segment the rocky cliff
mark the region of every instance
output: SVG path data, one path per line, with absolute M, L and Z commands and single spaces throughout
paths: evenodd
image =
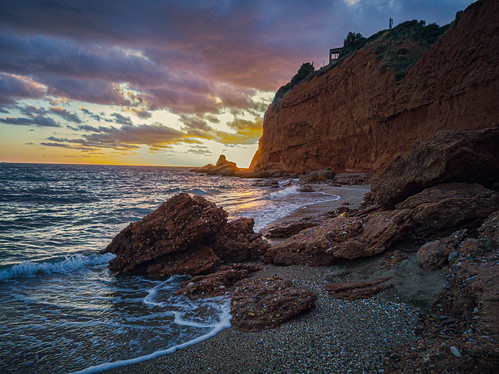
M 415 141 L 432 135 L 442 129 L 468 130 L 488 127 L 499 121 L 499 48 L 499 2 L 495 0 L 479 0 L 457 17 L 447 32 L 433 44 L 426 46 L 413 38 L 399 38 L 394 33 L 398 30 L 386 30 L 369 39 L 362 48 L 317 73 L 310 79 L 299 84 L 273 103 L 266 112 L 259 147 L 250 167 L 255 170 L 280 169 L 290 172 L 298 172 L 329 167 L 337 172 L 354 171 L 381 173 L 396 156 L 409 154 Z

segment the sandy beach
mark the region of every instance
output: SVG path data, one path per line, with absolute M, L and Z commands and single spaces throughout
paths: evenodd
M 407 259 L 388 270 L 380 267 L 385 254 L 352 262 L 342 261 L 327 267 L 291 266 L 286 267 L 267 265 L 260 271 L 253 274 L 254 277 L 270 277 L 276 275 L 284 279 L 290 279 L 297 285 L 317 293 L 318 298 L 314 309 L 274 329 L 260 332 L 240 332 L 230 328 L 223 330 L 212 338 L 170 354 L 136 364 L 124 366 L 107 371 L 113 373 L 328 373 L 340 372 L 363 373 L 383 372 L 383 358 L 403 344 L 416 341 L 415 329 L 419 313 L 429 307 L 445 284 L 444 276 L 439 272 L 426 272 L 417 267 L 414 250 L 408 247 L 405 252 Z M 314 185 L 314 189 L 339 195 L 339 200 L 302 207 L 280 221 L 298 220 L 305 216 L 311 216 L 334 210 L 343 204 L 355 209 L 370 186 L 351 186 L 335 187 L 327 185 Z M 324 289 L 325 285 L 336 282 L 371 280 L 391 275 L 392 288 L 370 299 L 354 301 L 338 300 L 331 297 Z

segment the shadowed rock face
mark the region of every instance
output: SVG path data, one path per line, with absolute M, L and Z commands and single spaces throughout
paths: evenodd
M 499 127 L 481 130 L 471 131 L 456 131 L 450 130 L 442 131 L 434 136 L 418 142 L 408 156 L 395 159 L 385 172 L 373 182 L 372 187 L 374 202 L 381 205 L 385 208 L 390 209 L 408 197 L 436 184 L 452 182 L 462 182 L 479 183 L 485 186 L 490 186 L 497 182 L 499 177 Z
M 497 25 L 499 14 L 499 1 L 487 0 L 473 3 L 459 19 L 414 65 L 403 79 L 396 81 L 394 71 L 386 66 L 376 53 L 377 42 L 370 43 L 328 71 L 296 86 L 282 100 L 278 106 L 271 105 L 265 115 L 262 137 L 250 168 L 257 170 L 280 169 L 290 172 L 300 172 L 330 168 L 339 174 L 347 169 L 380 174 L 396 156 L 407 155 L 416 141 L 433 135 L 443 129 L 469 130 L 489 127 L 499 121 L 497 109 L 497 89 L 499 82 L 499 71 L 496 66 L 499 59 L 499 31 Z M 412 49 L 413 45 L 408 44 L 406 49 Z
M 157 209 L 137 222 L 132 223 L 115 237 L 103 253 L 111 252 L 117 255 L 109 264 L 110 270 L 121 275 L 142 274 L 154 277 L 163 277 L 175 274 L 201 274 L 213 271 L 222 263 L 243 261 L 256 258 L 263 253 L 268 245 L 259 235 L 253 232 L 254 221 L 250 219 L 240 219 L 227 224 L 227 213 L 221 208 L 199 196 L 192 197 L 183 193 L 171 198 Z
M 277 277 L 271 278 L 252 278 L 244 279 L 236 284 L 231 303 L 232 315 L 232 325 L 237 329 L 244 331 L 257 331 L 276 327 L 285 321 L 313 308 L 317 299 L 316 295 L 307 290 L 296 288 L 290 280 L 285 281 Z

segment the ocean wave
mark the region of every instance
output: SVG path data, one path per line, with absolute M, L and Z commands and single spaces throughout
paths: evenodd
M 283 198 L 292 195 L 300 193 L 298 185 L 292 185 L 283 189 L 269 194 L 269 199 L 273 200 Z
M 37 263 L 28 261 L 17 264 L 7 269 L 0 270 L 0 281 L 4 281 L 15 278 L 31 278 L 41 274 L 45 275 L 54 274 L 63 274 L 70 273 L 88 266 L 103 264 L 107 263 L 116 256 L 109 253 L 107 254 L 95 254 L 87 256 L 79 254 L 68 256 L 63 260 L 58 262 L 45 262 Z

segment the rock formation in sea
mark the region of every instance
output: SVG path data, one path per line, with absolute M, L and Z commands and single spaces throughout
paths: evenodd
M 469 6 L 440 38 L 435 37 L 440 30 L 431 25 L 425 27 L 416 21 L 411 21 L 373 35 L 362 48 L 311 75 L 284 95 L 278 95 L 265 114 L 262 137 L 250 168 L 256 171 L 279 169 L 289 172 L 299 172 L 329 168 L 337 172 L 356 170 L 378 174 L 384 170 L 395 157 L 407 155 L 416 141 L 431 136 L 441 129 L 467 130 L 491 127 L 493 123 L 498 123 L 499 49 L 499 2 L 495 0 L 481 0 Z
M 156 210 L 138 221 L 130 224 L 116 236 L 102 253 L 115 253 L 117 257 L 110 261 L 109 269 L 119 275 L 143 274 L 152 277 L 164 277 L 176 274 L 187 274 L 196 275 L 216 271 L 221 264 L 258 259 L 265 251 L 268 246 L 267 242 L 253 231 L 254 220 L 243 218 L 227 223 L 227 211 L 199 196 L 192 197 L 184 192 L 169 199 Z

